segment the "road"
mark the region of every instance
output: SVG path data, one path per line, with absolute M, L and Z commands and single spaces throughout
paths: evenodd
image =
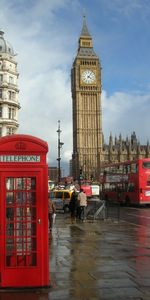
M 145 207 L 147 206 L 143 207 L 121 207 L 120 210 L 120 218 L 131 224 L 134 224 L 140 226 L 146 227 L 150 227 L 150 208 L 149 206 Z
M 150 205 L 148 206 L 131 206 L 127 207 L 125 206 L 107 205 L 107 203 L 105 204 L 106 208 L 106 216 L 113 218 L 119 218 L 129 223 L 130 224 L 147 227 L 150 227 Z M 95 209 L 99 207 L 99 203 L 98 199 L 93 199 L 93 201 L 89 201 L 89 205 L 95 207 Z

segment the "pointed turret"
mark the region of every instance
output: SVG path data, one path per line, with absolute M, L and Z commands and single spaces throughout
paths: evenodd
M 113 145 L 113 141 L 112 134 L 110 131 L 109 141 L 109 145 L 112 146 Z
M 137 138 L 134 130 L 133 133 L 131 135 L 131 143 L 133 147 L 136 147 L 137 145 Z
M 87 17 L 83 16 L 83 24 L 80 37 L 84 37 L 82 36 L 86 37 L 90 37 L 91 39 L 91 36 L 88 30 L 86 23 L 86 18 Z
M 127 147 L 129 143 L 129 139 L 127 135 L 126 137 L 126 145 Z
M 122 136 L 120 132 L 119 137 L 119 148 L 121 152 L 122 146 L 123 141 L 122 140 Z
M 97 56 L 94 51 L 93 49 L 92 38 L 87 27 L 86 20 L 85 16 L 83 16 L 83 24 L 81 32 L 79 39 L 78 54 L 78 58 L 79 56 L 82 57 L 86 56 L 95 57 L 97 58 Z
M 122 142 L 122 136 L 120 132 L 119 137 L 119 142 Z

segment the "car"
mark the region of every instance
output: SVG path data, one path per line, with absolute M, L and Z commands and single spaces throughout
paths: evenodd
M 50 197 L 52 200 L 55 206 L 57 212 L 58 211 L 63 211 L 64 213 L 69 212 L 69 205 L 71 198 L 72 192 L 74 191 L 67 190 L 63 189 L 65 190 L 56 190 L 50 191 Z

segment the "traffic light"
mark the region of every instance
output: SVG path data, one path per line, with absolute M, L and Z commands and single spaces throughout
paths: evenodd
M 82 168 L 80 168 L 80 177 L 79 175 L 80 179 L 83 179 Z

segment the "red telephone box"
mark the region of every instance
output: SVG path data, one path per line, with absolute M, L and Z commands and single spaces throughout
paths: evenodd
M 13 135 L 0 138 L 0 236 L 0 285 L 2 287 L 22 287 L 49 286 L 49 271 L 48 248 L 48 167 L 46 161 L 46 155 L 48 151 L 48 147 L 46 142 L 38 138 L 27 135 Z

